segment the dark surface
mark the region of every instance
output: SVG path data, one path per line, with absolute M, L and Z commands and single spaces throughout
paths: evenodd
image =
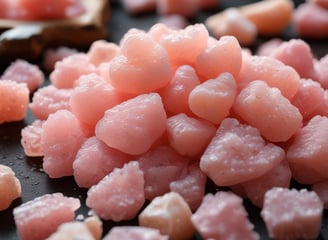
M 9 209 L 0 212 L 0 240 L 5 239 L 18 239 L 12 214 L 13 208 L 24 202 L 31 200 L 46 193 L 61 192 L 67 196 L 77 197 L 81 200 L 82 206 L 76 214 L 82 214 L 87 217 L 89 209 L 85 207 L 84 203 L 86 195 L 86 190 L 78 188 L 72 177 L 68 177 L 57 179 L 50 179 L 41 171 L 42 162 L 42 158 L 30 158 L 26 157 L 20 144 L 20 132 L 23 127 L 31 123 L 34 119 L 29 111 L 24 121 L 0 125 L 0 164 L 4 164 L 10 166 L 14 170 L 22 185 L 22 197 L 14 201 Z M 112 2 L 112 8 L 111 17 L 108 25 L 110 30 L 109 40 L 116 42 L 120 40 L 125 32 L 132 27 L 140 28 L 147 30 L 158 20 L 158 16 L 154 13 L 150 13 L 136 16 L 131 16 L 123 10 L 118 0 Z M 249 213 L 250 220 L 255 226 L 255 230 L 261 235 L 261 239 L 268 239 L 267 232 L 259 214 L 259 209 L 245 201 L 245 206 Z M 206 12 L 200 12 L 197 16 L 190 20 L 191 23 L 199 22 L 203 22 L 206 17 L 226 7 L 235 6 L 253 1 L 221 1 L 220 7 Z M 327 39 L 319 41 L 308 40 L 316 57 L 321 57 L 328 53 L 328 46 Z M 328 239 L 328 214 L 326 210 L 324 214 L 324 219 L 319 239 Z M 281 37 L 285 40 L 295 36 L 290 27 Z M 104 222 L 104 232 L 107 233 L 113 223 L 109 221 Z M 215 187 L 209 183 L 208 186 L 208 191 L 216 191 Z M 125 224 L 136 224 L 136 221 L 122 223 Z M 257 43 L 258 44 L 267 39 L 259 39 Z M 200 239 L 197 235 L 194 239 Z M 297 4 L 303 1 L 296 1 Z M 253 45 L 253 50 L 257 47 Z M 304 186 L 295 186 L 299 188 Z

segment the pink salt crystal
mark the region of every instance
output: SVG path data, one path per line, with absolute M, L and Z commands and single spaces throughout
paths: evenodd
M 228 72 L 236 78 L 241 68 L 242 60 L 242 53 L 241 48 L 238 41 L 235 37 L 231 36 L 224 36 L 219 40 L 215 40 L 211 38 L 210 39 L 206 48 L 203 49 L 197 57 L 195 64 L 197 73 L 200 77 L 202 81 L 217 77 L 224 72 Z
M 239 184 L 233 185 L 228 188 L 230 188 L 232 192 L 236 194 L 242 198 L 247 199 L 248 197 L 242 184 L 243 183 Z
M 192 238 L 194 234 L 195 230 L 190 220 L 192 213 L 188 205 L 182 197 L 177 193 L 173 192 L 169 192 L 152 200 L 138 216 L 138 221 L 140 226 L 148 227 L 158 229 L 162 235 L 168 235 L 171 240 L 187 240 Z
M 327 136 L 328 128 L 328 118 L 326 117 L 317 115 L 312 118 L 305 126 L 298 131 L 293 140 L 291 145 L 287 151 L 287 159 L 291 168 L 292 172 L 293 178 L 300 183 L 307 184 L 312 184 L 323 180 L 328 178 L 328 169 L 327 158 L 328 150 L 327 146 L 328 142 Z
M 88 74 L 96 72 L 96 68 L 90 61 L 87 55 L 82 53 L 78 53 L 67 57 L 60 61 L 56 62 L 54 71 L 48 76 L 52 84 L 57 88 L 73 88 L 75 82 L 81 75 Z
M 291 138 L 302 125 L 302 116 L 298 109 L 293 105 L 292 105 L 288 99 L 284 97 L 278 89 L 270 87 L 263 81 L 255 80 L 247 85 L 239 94 L 236 98 L 233 108 L 234 113 L 241 117 L 245 121 L 249 124 L 257 128 L 266 139 L 273 142 L 281 142 L 286 141 Z
M 139 1 L 133 0 L 122 0 L 122 3 L 127 12 L 131 14 L 139 14 L 144 13 L 150 11 L 152 11 L 156 9 L 157 0 L 137 0 Z
M 14 81 L 10 80 L 0 80 L 0 94 L 1 98 L 0 113 L 0 124 L 7 122 L 18 121 L 23 120 L 26 114 L 28 106 L 29 98 L 29 89 L 25 83 L 18 83 Z
M 273 38 L 271 39 L 266 41 L 261 44 L 258 48 L 256 52 L 256 55 L 263 56 L 269 56 L 276 48 L 280 46 L 280 44 L 284 41 L 279 38 Z
M 41 136 L 43 131 L 42 127 L 43 121 L 39 120 L 34 120 L 33 123 L 25 127 L 21 130 L 21 143 L 23 147 L 25 155 L 34 157 L 35 156 L 43 156 L 43 150 L 41 146 Z
M 146 34 L 146 31 L 138 28 L 130 28 L 123 36 L 119 42 L 119 46 L 122 47 L 125 43 L 126 45 L 126 41 L 136 41 L 137 44 L 139 40 L 140 41 L 141 41 L 139 44 L 141 44 L 140 46 L 143 46 L 142 43 L 142 40 L 145 36 L 148 41 Z M 136 50 L 132 52 L 133 57 L 134 56 L 138 55 L 138 50 L 137 52 Z M 126 46 L 128 47 L 126 51 L 124 52 L 126 52 L 130 51 L 132 47 L 128 48 L 129 44 Z M 147 41 L 144 41 L 145 44 Z M 139 56 L 142 57 L 142 55 Z M 147 45 L 146 48 L 147 50 Z M 122 48 L 121 49 L 122 51 Z
M 36 118 L 42 120 L 46 120 L 51 113 L 55 113 L 56 111 L 65 109 L 70 111 L 69 100 L 72 94 L 72 89 L 58 89 L 53 85 L 49 85 L 38 89 L 34 94 L 32 100 L 29 105 L 29 107 L 33 114 Z
M 110 62 L 104 62 L 100 64 L 97 67 L 97 72 L 95 72 L 103 78 L 103 79 L 109 83 L 110 83 L 110 79 L 109 72 Z
M 328 10 L 316 4 L 308 3 L 307 2 L 300 5 L 295 9 L 294 13 L 293 22 L 293 26 L 300 37 L 303 37 L 321 39 L 328 37 Z
M 325 0 L 307 0 L 307 2 L 315 4 L 327 9 L 328 9 L 328 2 Z
M 30 92 L 32 92 L 42 85 L 45 79 L 43 72 L 42 72 L 38 66 L 21 59 L 18 59 L 10 64 L 5 70 L 1 77 L 1 79 L 10 80 L 20 83 L 26 83 Z
M 280 187 L 289 188 L 291 179 L 292 178 L 292 174 L 287 161 L 283 159 L 277 166 L 273 167 L 270 171 L 259 177 L 246 182 L 242 183 L 242 185 L 247 196 L 254 205 L 260 208 L 264 207 L 263 206 L 263 202 L 265 193 L 269 190 L 274 187 Z
M 219 191 L 214 195 L 210 193 L 205 195 L 201 205 L 192 216 L 191 221 L 200 235 L 205 239 L 260 239 L 258 234 L 254 230 L 253 224 L 248 220 L 247 213 L 243 205 L 242 198 L 230 192 Z
M 78 215 L 74 221 L 69 222 L 65 222 L 59 225 L 56 231 L 47 238 L 47 240 L 57 240 L 70 239 L 97 240 L 101 240 L 102 238 L 103 225 L 101 220 L 96 216 L 95 215 L 88 217 L 82 221 L 78 219 L 80 215 Z
M 94 42 L 93 42 L 90 47 L 87 53 L 87 55 L 89 58 L 90 62 L 96 66 L 98 66 L 102 63 L 104 62 L 108 62 L 118 54 L 120 49 L 118 45 L 114 43 L 103 40 L 98 40 Z
M 214 135 L 215 135 L 216 129 L 215 125 L 203 120 L 195 118 L 189 117 L 185 114 L 181 113 L 168 118 L 167 123 L 167 133 L 170 145 L 180 154 L 185 156 L 194 157 L 198 156 L 202 154 L 208 144 L 211 140 Z
M 313 57 L 311 49 L 309 45 L 304 41 L 300 39 L 292 39 L 282 43 L 269 55 L 272 57 L 279 60 L 285 64 L 292 67 L 297 71 L 301 78 L 310 78 L 314 80 L 318 79 L 318 77 L 314 67 L 313 61 Z
M 43 57 L 43 66 L 47 71 L 51 71 L 54 69 L 56 62 L 63 60 L 64 58 L 78 53 L 78 50 L 71 48 L 63 46 L 53 49 L 51 48 L 45 50 Z
M 316 115 L 321 107 L 323 102 L 324 102 L 324 90 L 319 83 L 310 79 L 301 79 L 300 84 L 299 90 L 298 91 L 292 100 L 291 103 L 298 108 L 303 117 L 303 121 L 305 122 L 309 120 Z
M 83 75 L 75 82 L 75 86 L 72 92 L 69 102 L 71 112 L 82 122 L 89 126 L 92 129 L 94 129 L 97 123 L 103 116 L 106 110 L 111 108 L 121 102 L 118 92 L 106 81 L 100 76 L 94 73 L 91 74 Z
M 208 30 L 206 29 L 205 25 L 201 24 L 197 24 L 193 25 L 190 25 L 185 28 L 180 30 L 176 30 L 164 35 L 160 40 L 160 44 L 164 47 L 168 54 L 171 65 L 175 67 L 182 65 L 189 65 L 193 66 L 197 57 L 203 50 L 207 45 L 208 40 L 209 36 Z M 182 2 L 176 2 L 180 5 Z
M 91 216 L 89 217 L 88 217 L 82 222 L 76 220 L 72 222 L 67 222 L 60 225 L 55 233 L 54 233 L 46 240 L 54 240 L 73 239 L 77 239 L 75 238 L 86 240 L 100 240 L 102 235 L 102 231 L 103 225 L 101 220 L 96 216 Z
M 151 93 L 147 94 L 143 94 L 121 103 L 106 111 L 103 118 L 96 124 L 95 135 L 109 146 L 129 154 L 136 155 L 141 154 L 149 150 L 152 144 L 165 132 L 167 119 L 161 98 L 158 93 Z
M 241 69 L 239 74 L 236 79 L 238 83 L 238 88 L 241 89 L 251 82 L 255 80 L 261 80 L 267 83 L 270 87 L 274 87 L 278 88 L 281 92 L 283 96 L 290 100 L 294 97 L 299 87 L 300 81 L 300 77 L 296 70 L 289 66 L 287 66 L 280 61 L 271 57 L 267 56 L 251 56 L 243 55 L 243 61 Z
M 266 192 L 264 200 L 264 205 L 261 211 L 261 215 L 266 225 L 270 237 L 276 239 L 315 239 L 319 236 L 323 211 L 323 204 L 315 192 L 304 189 L 300 190 L 276 187 Z
M 203 197 L 205 193 L 205 188 L 207 177 L 199 168 L 198 162 L 191 164 L 186 167 L 184 167 L 181 175 L 179 179 L 172 181 L 169 186 L 170 187 L 170 191 L 179 193 L 188 204 L 192 211 L 195 211 L 200 205 L 202 201 Z
M 94 236 L 95 240 L 100 240 L 102 238 L 103 230 L 103 223 L 99 217 L 94 215 L 89 217 L 84 220 L 84 223 L 88 228 L 92 234 Z
M 240 44 L 245 45 L 250 45 L 254 43 L 256 39 L 257 35 L 257 30 L 256 26 L 253 22 L 249 20 L 236 8 L 228 8 L 228 9 L 213 15 L 207 18 L 205 23 L 206 25 L 216 38 L 220 38 L 220 37 L 229 35 L 233 36 L 238 40 Z
M 15 173 L 10 167 L 0 164 L 0 196 L 1 194 L 0 203 L 0 211 L 7 209 L 15 199 L 19 198 L 21 195 L 21 185 L 20 181 L 15 175 Z
M 83 143 L 81 147 L 78 151 L 75 159 L 73 163 L 74 178 L 79 187 L 89 188 L 93 185 L 97 184 L 100 180 L 114 170 L 114 168 L 119 168 L 123 166 L 127 162 L 132 158 L 128 155 L 120 152 L 107 146 L 107 145 L 93 136 L 89 138 Z
M 167 240 L 170 238 L 167 236 L 161 235 L 159 231 L 159 230 L 151 228 L 138 226 L 116 226 L 111 229 L 108 233 L 108 234 L 104 236 L 103 240 L 116 240 L 120 239 L 139 240 Z
M 162 98 L 165 110 L 169 116 L 174 115 L 180 113 L 184 113 L 188 115 L 193 115 L 189 107 L 188 99 L 189 95 L 193 88 L 195 88 L 200 82 L 194 68 L 188 65 L 183 65 L 178 67 L 173 76 L 170 82 L 159 92 Z
M 191 17 L 195 15 L 199 9 L 198 0 L 182 0 L 178 1 L 170 0 L 158 0 L 157 3 L 157 10 L 160 15 L 164 15 L 177 14 L 187 17 Z
M 328 89 L 328 54 L 326 54 L 326 55 L 319 60 L 320 61 L 315 62 L 315 67 L 316 71 L 318 74 L 318 80 L 323 88 L 326 89 Z
M 181 15 L 177 14 L 173 14 L 171 15 L 166 15 L 162 16 L 159 18 L 159 22 L 164 24 L 168 26 L 169 28 L 176 29 L 182 29 L 188 26 L 188 20 L 184 17 Z
M 208 177 L 212 179 L 217 186 L 229 186 L 244 182 L 258 177 L 268 172 L 281 161 L 285 158 L 285 153 L 283 149 L 271 143 L 267 143 L 261 136 L 258 129 L 248 125 L 239 123 L 238 120 L 231 118 L 226 118 L 221 123 L 215 136 L 207 147 L 200 160 L 200 167 L 202 171 L 206 173 Z
M 316 112 L 316 115 L 327 116 L 328 118 L 328 90 L 326 89 L 325 88 L 323 95 L 324 93 L 323 99 L 320 106 L 319 107 L 315 112 Z
M 215 124 L 219 124 L 223 119 L 229 115 L 232 106 L 235 100 L 236 94 L 236 83 L 234 78 L 229 72 L 220 74 L 218 77 L 206 81 L 197 86 L 190 92 L 189 97 L 189 106 L 191 110 L 194 114 L 202 119 L 206 120 Z
M 100 182 L 89 189 L 87 194 L 86 205 L 94 211 L 101 219 L 112 220 L 116 222 L 124 220 L 129 220 L 134 218 L 142 207 L 145 201 L 144 188 L 144 181 L 143 172 L 140 170 L 138 162 L 132 161 L 123 166 L 122 168 L 117 168 L 112 172 L 101 180 Z
M 41 147 L 44 153 L 43 164 L 43 168 L 46 173 L 52 178 L 57 178 L 65 176 L 73 176 L 73 162 L 80 147 L 85 140 L 85 136 L 77 118 L 70 112 L 66 110 L 60 110 L 55 113 L 50 115 L 48 119 L 44 122 L 42 126 Z
M 54 240 L 73 239 L 93 240 L 96 240 L 85 224 L 81 222 L 75 221 L 74 222 L 64 223 L 59 226 L 57 230 L 57 231 L 47 238 L 47 240 Z
M 328 180 L 323 180 L 325 181 L 314 183 L 311 187 L 312 191 L 316 192 L 322 202 L 323 202 L 325 210 L 326 209 L 328 209 Z
M 164 48 L 154 41 L 150 36 L 143 32 L 137 31 L 136 33 L 132 32 L 126 34 L 121 41 L 121 53 L 112 59 L 109 70 L 110 72 L 110 83 L 119 91 L 130 93 L 138 93 L 136 94 L 147 93 L 162 88 L 169 82 L 172 76 L 172 71 L 167 54 Z
M 147 200 L 151 200 L 156 197 L 166 193 L 170 191 L 170 183 L 175 180 L 179 179 L 184 169 L 189 163 L 189 159 L 181 156 L 175 151 L 171 147 L 163 145 L 155 148 L 142 155 L 135 160 L 139 162 L 140 168 L 143 172 L 145 181 L 145 197 Z
M 175 30 L 162 23 L 157 23 L 153 25 L 152 25 L 149 30 L 148 33 L 149 36 L 155 41 L 159 43 L 161 38 L 167 34 L 171 33 Z
M 25 240 L 44 240 L 58 229 L 56 228 L 63 223 L 73 221 L 75 215 L 74 212 L 76 210 L 80 207 L 80 203 L 79 199 L 70 197 L 66 197 L 61 193 L 54 193 L 52 194 L 46 194 L 24 203 L 14 209 L 13 212 L 15 222 L 20 239 Z

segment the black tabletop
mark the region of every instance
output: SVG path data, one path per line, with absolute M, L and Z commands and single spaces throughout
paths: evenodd
M 85 205 L 86 193 L 86 189 L 79 188 L 72 177 L 66 177 L 58 179 L 49 179 L 46 174 L 40 170 L 42 165 L 42 158 L 30 158 L 26 156 L 20 143 L 21 133 L 21 129 L 32 122 L 34 118 L 29 110 L 26 117 L 23 121 L 4 124 L 0 125 L 0 164 L 4 164 L 9 166 L 14 170 L 22 185 L 22 196 L 13 202 L 9 209 L 0 212 L 0 239 L 9 239 L 13 240 L 18 239 L 12 213 L 13 209 L 22 203 L 33 199 L 38 196 L 48 193 L 61 192 L 65 195 L 80 198 L 82 206 L 77 213 L 87 217 L 89 209 Z M 119 0 L 111 0 L 111 15 L 108 22 L 109 34 L 109 40 L 117 43 L 128 30 L 133 27 L 147 30 L 158 21 L 159 17 L 155 12 L 151 12 L 133 16 L 126 12 L 121 5 Z M 245 1 L 237 0 L 233 1 L 225 0 L 221 0 L 217 8 L 206 11 L 199 12 L 196 16 L 188 20 L 192 23 L 204 22 L 207 17 L 227 7 L 236 6 L 256 1 Z M 262 239 L 269 239 L 265 226 L 259 214 L 261 210 L 251 205 L 248 201 L 245 201 L 245 206 L 248 211 L 250 220 L 255 226 L 255 230 L 259 233 Z M 311 45 L 312 50 L 316 57 L 322 57 L 328 53 L 328 40 L 310 40 L 305 40 Z M 325 210 L 324 218 L 319 239 L 328 239 L 328 214 Z M 104 221 L 104 234 L 113 226 L 119 224 L 137 224 L 136 220 L 117 224 L 110 221 Z M 280 37 L 286 39 L 296 37 L 289 27 Z M 256 43 L 252 48 L 255 49 L 259 44 L 268 39 L 263 39 L 259 38 Z M 211 191 L 216 188 L 209 182 L 207 191 Z M 295 1 L 296 6 L 305 1 Z M 194 239 L 201 239 L 198 235 Z

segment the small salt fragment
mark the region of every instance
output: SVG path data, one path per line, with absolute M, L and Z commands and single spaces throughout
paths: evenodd
M 68 223 L 64 223 L 59 226 L 57 230 L 57 231 L 47 238 L 47 240 L 63 240 L 61 239 L 69 240 L 73 240 L 78 238 L 80 240 L 95 240 L 95 239 L 85 224 L 81 222 L 70 222 Z
M 164 109 L 161 97 L 156 93 L 150 93 L 148 94 L 142 94 L 121 103 L 107 110 L 102 118 L 98 122 L 96 125 L 95 132 L 96 137 L 106 143 L 110 147 L 114 148 L 128 154 L 135 155 L 141 154 L 147 152 L 155 141 L 165 132 L 167 119 L 165 109 Z
M 46 120 L 50 114 L 54 113 L 59 110 L 63 109 L 70 110 L 69 101 L 72 93 L 72 89 L 58 89 L 53 85 L 49 85 L 39 88 L 34 94 L 32 100 L 29 104 L 29 108 L 32 112 L 35 118 L 42 120 Z
M 81 75 L 88 74 L 96 72 L 96 68 L 90 61 L 88 55 L 81 53 L 77 53 L 79 54 L 74 54 L 69 56 L 65 58 L 60 61 L 56 62 L 54 70 L 50 73 L 49 78 L 53 86 L 57 88 L 73 88 L 74 82 L 78 80 Z
M 78 53 L 78 49 L 77 51 L 76 49 L 63 46 L 54 49 L 52 48 L 46 49 L 43 55 L 43 67 L 48 71 L 53 71 L 55 67 L 56 62 L 63 60 L 64 58 Z
M 142 212 L 138 215 L 139 225 L 142 226 L 157 229 L 164 235 L 168 235 L 171 240 L 184 240 L 191 239 L 195 231 L 193 226 L 190 220 L 192 213 L 188 205 L 182 197 L 177 193 L 173 192 L 169 192 L 162 196 L 157 197 L 150 202 Z
M 196 58 L 195 63 L 195 68 L 197 73 L 199 77 L 202 82 L 211 79 L 215 79 L 221 74 L 229 72 L 236 80 L 241 69 L 242 63 L 242 50 L 240 45 L 236 37 L 232 36 L 223 36 L 218 40 L 211 38 L 208 39 L 206 47 L 202 49 Z M 229 51 L 226 50 L 229 49 Z
M 77 221 L 67 222 L 60 225 L 55 233 L 54 233 L 46 240 L 63 240 L 61 239 L 69 240 L 73 240 L 77 239 L 82 240 L 99 240 L 101 239 L 102 231 L 102 224 L 101 220 L 97 217 L 93 216 L 95 217 L 90 217 L 86 218 L 83 222 L 81 221 Z
M 170 117 L 167 121 L 167 133 L 169 142 L 172 147 L 180 154 L 184 156 L 195 157 L 201 155 L 208 144 L 212 138 L 215 134 L 216 129 L 215 125 L 201 119 L 189 117 L 185 113 L 181 113 Z
M 23 146 L 25 155 L 28 156 L 43 156 L 43 152 L 41 144 L 41 140 L 42 128 L 43 121 L 41 120 L 35 120 L 33 123 L 25 127 L 21 130 L 21 145 Z
M 321 58 L 320 59 L 319 61 L 315 61 L 315 67 L 316 71 L 318 74 L 318 80 L 323 88 L 326 89 L 328 89 L 328 54 L 327 54 Z
M 158 22 L 164 24 L 170 28 L 173 29 L 182 29 L 186 27 L 187 27 L 188 23 L 187 19 L 184 17 L 180 15 L 176 14 L 171 14 L 173 15 L 165 15 L 160 17 Z
M 136 226 L 117 226 L 115 227 L 114 227 L 107 233 L 103 239 L 104 240 L 113 240 L 124 239 L 143 240 L 169 240 L 169 236 L 161 235 L 159 231 L 156 229 L 146 227 Z
M 44 122 L 42 126 L 41 147 L 43 150 L 44 155 L 43 162 L 43 168 L 50 178 L 59 178 L 65 176 L 73 176 L 73 162 L 78 151 L 82 144 L 85 140 L 85 136 L 82 128 L 78 120 L 70 111 L 66 110 L 60 110 L 50 115 L 48 119 Z M 60 129 L 57 127 L 60 126 Z
M 328 35 L 328 9 L 322 7 L 316 4 L 313 4 L 306 2 L 297 7 L 295 10 L 292 25 L 295 29 L 295 30 L 299 37 L 318 39 L 325 39 Z
M 260 239 L 258 234 L 254 230 L 254 226 L 248 219 L 247 212 L 242 203 L 242 199 L 233 193 L 220 191 L 214 195 L 210 193 L 206 194 L 201 205 L 191 217 L 191 221 L 200 235 L 205 239 L 245 239 L 256 240 Z
M 274 50 L 283 42 L 283 40 L 279 38 L 273 38 L 269 40 L 268 40 L 263 43 L 257 48 L 256 55 L 263 56 L 269 56 L 272 52 Z
M 48 194 L 37 197 L 34 199 L 24 203 L 14 209 L 13 212 L 15 222 L 17 229 L 19 235 L 22 240 L 43 240 L 55 232 L 58 226 L 65 222 L 69 222 L 73 221 L 75 215 L 74 211 L 80 207 L 80 203 L 79 199 L 70 197 L 66 197 L 61 193 L 54 193 L 52 194 Z
M 258 178 L 249 181 L 241 184 L 247 196 L 254 205 L 260 208 L 264 207 L 263 206 L 264 196 L 267 191 L 274 187 L 282 187 L 289 188 L 292 176 L 292 174 L 288 163 L 286 160 L 282 160 L 277 166 L 273 167 L 270 171 L 263 175 Z
M 264 81 L 256 80 L 251 82 L 245 87 L 240 92 L 236 98 L 233 108 L 234 113 L 249 124 L 257 128 L 265 139 L 272 142 L 283 142 L 288 140 L 303 126 L 303 118 L 298 108 L 297 108 L 285 97 L 281 93 L 278 88 L 270 87 Z
M 277 59 L 285 64 L 294 68 L 300 76 L 302 78 L 309 78 L 313 80 L 318 80 L 318 75 L 314 67 L 314 57 L 309 44 L 303 40 L 299 39 L 291 39 L 291 40 L 283 42 L 273 50 L 270 56 Z M 302 61 L 298 60 L 302 58 Z
M 193 24 L 195 25 L 190 25 L 183 29 L 178 30 L 174 30 L 162 36 L 160 40 L 160 43 L 164 48 L 168 54 L 169 59 L 170 63 L 173 67 L 178 67 L 182 65 L 189 65 L 193 66 L 197 57 L 206 47 L 208 43 L 209 33 L 207 29 L 204 24 Z M 177 3 L 180 4 L 180 2 Z
M 253 22 L 249 20 L 236 8 L 229 8 L 207 18 L 205 23 L 206 25 L 214 36 L 219 39 L 219 38 L 227 35 L 231 35 L 235 37 L 241 45 L 250 45 L 254 43 L 258 34 L 256 26 Z
M 178 67 L 175 72 L 171 80 L 160 92 L 163 102 L 165 110 L 168 116 L 176 115 L 177 114 L 184 113 L 189 116 L 193 115 L 190 109 L 188 101 L 189 95 L 193 88 L 195 88 L 200 82 L 196 72 L 194 68 L 188 65 L 183 65 Z
M 26 84 L 27 83 L 18 83 L 14 81 L 10 80 L 0 80 L 0 94 L 1 98 L 0 115 L 0 124 L 7 122 L 22 121 L 26 115 L 28 107 L 29 97 L 30 92 Z
M 109 80 L 113 87 L 122 92 L 135 94 L 148 93 L 159 89 L 165 86 L 170 80 L 172 76 L 172 68 L 169 62 L 169 57 L 167 52 L 161 45 L 156 42 L 146 33 L 138 29 L 132 29 L 125 34 L 120 43 L 121 49 L 118 55 L 117 55 L 110 61 L 109 68 Z
M 89 58 L 91 63 L 95 65 L 95 66 L 99 66 L 101 63 L 108 62 L 119 53 L 119 47 L 117 44 L 113 43 L 103 40 L 98 40 L 94 42 L 93 42 L 90 47 L 87 53 L 87 55 Z
M 20 181 L 15 175 L 15 173 L 10 167 L 0 164 L 0 197 L 1 195 L 0 202 L 0 211 L 7 209 L 15 199 L 19 198 L 21 195 L 21 185 Z
M 328 166 L 326 157 L 328 153 L 328 147 L 327 149 L 328 140 L 326 136 L 328 132 L 328 118 L 324 116 L 316 115 L 304 126 L 296 133 L 291 144 L 288 149 L 286 156 L 292 171 L 293 178 L 298 182 L 304 184 L 312 184 L 317 182 L 322 181 L 328 178 Z
M 11 63 L 5 70 L 1 77 L 1 79 L 10 80 L 20 83 L 26 83 L 28 87 L 30 92 L 34 91 L 44 83 L 45 79 L 45 77 L 43 73 L 39 67 L 24 60 L 20 59 L 18 59 Z
M 246 124 L 241 124 L 237 119 L 231 118 L 226 118 L 221 123 L 215 135 L 207 147 L 200 160 L 200 169 L 219 186 L 229 186 L 241 183 L 258 177 L 266 173 L 284 159 L 285 153 L 283 149 L 275 145 L 264 140 L 256 128 Z
M 312 191 L 316 192 L 320 199 L 324 204 L 324 208 L 327 209 L 328 209 L 328 180 L 323 180 L 325 181 L 318 182 L 312 185 L 311 187 Z
M 105 143 L 93 136 L 89 138 L 83 143 L 78 151 L 73 164 L 73 173 L 75 181 L 79 187 L 89 188 L 93 185 L 97 184 L 100 180 L 114 170 L 114 168 L 122 167 L 131 157 L 115 149 L 108 147 Z
M 188 204 L 190 208 L 193 212 L 199 207 L 201 203 L 206 190 L 207 176 L 200 170 L 197 162 L 192 164 L 191 164 L 184 168 L 181 175 L 178 179 L 171 182 L 169 186 L 170 187 L 170 191 L 179 193 Z
M 219 125 L 223 119 L 229 115 L 232 106 L 235 100 L 237 87 L 234 77 L 229 73 L 223 73 L 213 79 L 210 79 L 202 83 L 197 86 L 190 92 L 188 101 L 190 109 L 194 114 L 200 118 L 208 121 L 216 125 Z
M 177 153 L 174 149 L 167 145 L 160 145 L 155 147 L 149 151 L 143 154 L 136 159 L 138 162 L 143 173 L 145 182 L 144 190 L 146 199 L 151 200 L 156 197 L 164 194 L 170 191 L 170 183 L 175 180 L 178 180 L 182 175 L 183 170 L 189 165 L 190 159 L 186 157 L 184 157 Z
M 259 35 L 266 36 L 271 36 L 280 35 L 290 23 L 292 19 L 294 11 L 294 2 L 291 0 L 268 0 L 264 1 L 259 1 L 249 4 L 240 7 L 239 9 L 245 18 L 246 18 L 253 22 L 256 26 Z
M 137 214 L 145 202 L 144 189 L 144 181 L 143 172 L 140 170 L 138 162 L 132 161 L 123 166 L 122 168 L 117 168 L 98 183 L 90 188 L 87 193 L 86 205 L 94 211 L 101 219 L 112 220 L 116 222 L 120 221 L 133 219 Z
M 276 239 L 315 239 L 319 236 L 323 212 L 323 204 L 318 196 L 315 192 L 304 189 L 300 190 L 276 187 L 266 192 L 264 199 L 264 204 L 261 211 L 261 215 L 266 225 L 270 237 Z

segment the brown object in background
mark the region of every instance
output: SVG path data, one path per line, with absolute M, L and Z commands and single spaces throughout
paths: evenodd
M 23 58 L 29 60 L 35 60 L 41 56 L 45 48 L 63 46 L 72 47 L 81 49 L 89 47 L 90 44 L 96 40 L 103 39 L 108 37 L 107 22 L 110 11 L 109 0 L 103 0 L 91 1 L 89 0 L 81 0 L 86 9 L 85 13 L 78 17 L 62 20 L 30 21 L 31 22 L 0 19 L 0 29 L 3 31 L 0 35 L 0 62 L 7 63 L 18 58 Z

